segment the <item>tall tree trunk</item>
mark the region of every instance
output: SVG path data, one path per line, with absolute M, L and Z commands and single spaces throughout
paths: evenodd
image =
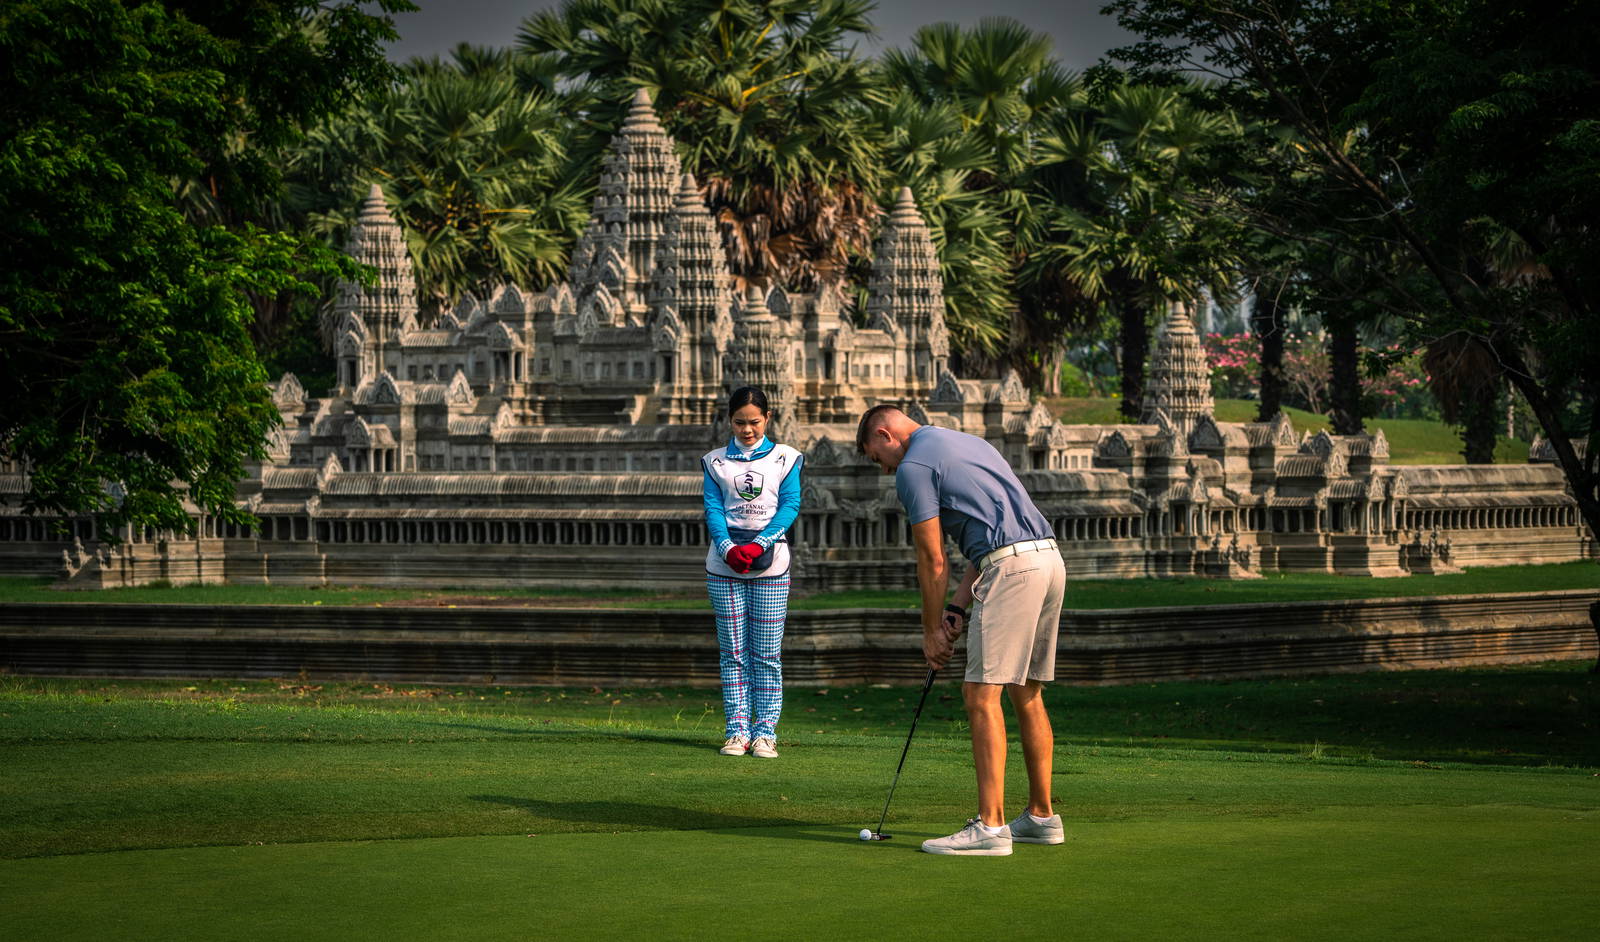
M 1145 367 L 1149 352 L 1149 329 L 1146 303 L 1136 295 L 1124 296 L 1119 308 L 1121 321 L 1120 330 L 1121 362 L 1120 366 L 1121 414 L 1129 422 L 1138 422 L 1142 413 L 1142 404 L 1145 382 Z
M 1251 316 L 1251 329 L 1261 345 L 1260 361 L 1258 422 L 1272 421 L 1281 410 L 1285 386 L 1284 374 L 1285 332 L 1279 320 L 1280 309 L 1276 292 L 1258 295 Z
M 1467 464 L 1493 464 L 1497 429 L 1499 423 L 1498 406 L 1496 394 L 1500 385 L 1498 382 L 1485 382 L 1478 396 L 1469 397 L 1460 404 L 1459 411 L 1463 425 L 1460 433 L 1464 447 L 1462 453 Z
M 1360 434 L 1364 429 L 1361 402 L 1362 397 L 1358 343 L 1358 333 L 1355 322 L 1340 318 L 1329 318 L 1331 375 L 1329 420 L 1335 433 L 1342 435 Z
M 1600 540 L 1600 460 L 1600 408 L 1591 400 L 1586 404 L 1589 417 L 1585 455 L 1579 457 L 1574 440 L 1565 427 L 1560 407 L 1528 367 L 1520 352 L 1507 345 L 1489 350 L 1504 362 L 1506 378 L 1522 393 L 1554 452 L 1591 538 Z
M 1505 371 L 1493 352 L 1480 341 L 1472 340 L 1462 335 L 1447 335 L 1430 343 L 1424 355 L 1423 363 L 1430 379 L 1430 388 L 1446 422 L 1461 425 L 1462 453 L 1469 464 L 1492 464 L 1497 429 L 1500 421 L 1498 406 L 1500 393 L 1507 379 L 1522 389 Z

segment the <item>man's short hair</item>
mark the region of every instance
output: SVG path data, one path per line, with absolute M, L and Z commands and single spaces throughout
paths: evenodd
M 858 453 L 864 454 L 867 441 L 869 434 L 872 429 L 886 424 L 886 417 L 889 412 L 904 413 L 899 407 L 892 403 L 881 403 L 870 408 L 862 417 L 858 426 L 856 441 Z

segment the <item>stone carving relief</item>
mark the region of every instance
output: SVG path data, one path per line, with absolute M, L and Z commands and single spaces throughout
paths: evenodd
M 766 295 L 766 304 L 770 312 L 778 316 L 788 318 L 792 312 L 791 302 L 787 293 L 779 286 L 774 285 Z
M 1009 370 L 992 397 L 992 401 L 1008 403 L 1017 403 L 1026 402 L 1029 398 L 1029 394 L 1017 370 Z
M 324 489 L 328 480 L 345 472 L 336 454 L 330 453 L 321 465 L 317 478 L 319 489 Z
M 1197 420 L 1193 431 L 1190 436 L 1189 442 L 1192 447 L 1199 450 L 1214 450 L 1221 449 L 1224 444 L 1224 438 L 1214 419 L 1209 415 L 1203 415 Z
M 807 454 L 807 465 L 814 468 L 841 467 L 856 463 L 857 458 L 853 450 L 853 442 L 848 446 L 836 442 L 825 436 L 815 442 Z
M 943 316 L 933 317 L 929 326 L 927 337 L 930 351 L 934 356 L 942 358 L 949 356 L 949 336 Z
M 1287 415 L 1280 411 L 1272 420 L 1272 434 L 1271 439 L 1272 443 L 1281 446 L 1296 445 L 1299 440 Z
M 281 406 L 303 406 L 306 397 L 305 391 L 298 379 L 292 372 L 285 372 L 280 379 L 274 391 L 273 397 L 275 403 Z
M 376 405 L 393 405 L 401 403 L 402 397 L 394 379 L 388 372 L 384 371 L 379 373 L 371 385 L 365 398 L 366 402 Z
M 527 305 L 523 294 L 515 284 L 507 283 L 497 290 L 491 301 L 491 307 L 496 314 L 502 314 L 521 315 L 526 313 Z
M 947 370 L 942 373 L 929 401 L 932 405 L 947 404 L 959 405 L 965 402 L 965 393 L 954 374 Z
M 355 416 L 346 425 L 345 443 L 348 447 L 368 447 L 371 443 L 371 434 L 369 425 L 361 417 Z
M 476 405 L 476 397 L 473 392 L 464 372 L 458 370 L 453 375 L 447 388 L 445 395 L 446 402 L 455 405 L 460 405 L 470 407 Z
M 1114 430 L 1103 434 L 1096 442 L 1095 451 L 1097 455 L 1112 458 L 1118 458 L 1131 457 L 1133 448 L 1120 430 Z

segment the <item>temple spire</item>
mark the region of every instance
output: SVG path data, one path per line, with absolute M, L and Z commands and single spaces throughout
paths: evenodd
M 750 284 L 742 300 L 735 326 L 735 342 L 729 350 L 728 390 L 748 385 L 762 389 L 766 394 L 774 414 L 768 436 L 775 441 L 784 441 L 792 437 L 796 412 L 795 373 L 792 362 L 790 338 L 785 324 L 768 309 L 761 288 Z
M 649 94 L 642 88 L 635 91 L 625 120 L 606 150 L 589 226 L 574 250 L 570 281 L 579 298 L 590 285 L 605 281 L 609 291 L 621 301 L 631 321 L 644 318 L 649 272 L 673 206 L 681 168 L 671 140 L 656 117 Z
M 1211 393 L 1210 372 L 1204 352 L 1190 316 L 1188 302 L 1172 304 L 1150 363 L 1141 421 L 1147 424 L 1156 424 L 1160 412 L 1185 439 L 1193 430 L 1198 419 L 1213 414 L 1214 403 Z
M 928 229 L 910 188 L 902 185 L 886 225 L 876 240 L 866 306 L 870 318 L 881 316 L 904 332 L 911 356 L 906 361 L 906 373 L 898 378 L 909 398 L 926 398 L 946 367 L 949 353 L 939 264 Z
M 356 223 L 349 234 L 344 250 L 359 262 L 377 270 L 377 283 L 370 288 L 351 282 L 341 284 L 334 310 L 336 320 L 348 313 L 355 314 L 370 331 L 373 345 L 380 349 L 397 339 L 399 332 L 415 328 L 418 305 L 415 276 L 402 228 L 388 208 L 383 191 L 377 183 L 373 183 L 360 207 Z

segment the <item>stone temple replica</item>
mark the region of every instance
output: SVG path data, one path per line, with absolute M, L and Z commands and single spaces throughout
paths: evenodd
M 950 372 L 939 264 L 910 191 L 902 190 L 876 241 L 865 311 L 853 312 L 834 289 L 808 294 L 733 290 L 716 226 L 641 90 L 607 153 L 590 223 L 575 249 L 567 281 L 537 294 L 507 284 L 485 299 L 469 298 L 430 326 L 419 325 L 416 287 L 401 233 L 376 185 L 363 204 L 348 250 L 380 273 L 376 287 L 347 286 L 335 300 L 337 387 L 314 399 L 288 374 L 273 389 L 284 423 L 238 495 L 261 525 L 241 530 L 196 514 L 197 534 L 130 532 L 118 546 L 102 545 L 86 519 L 67 542 L 10 506 L 0 506 L 0 572 L 58 575 L 66 585 L 90 588 L 158 581 L 294 584 L 650 586 L 690 588 L 703 582 L 699 456 L 727 437 L 719 410 L 729 389 L 749 383 L 767 389 L 778 414 L 772 436 L 806 452 L 804 504 L 792 538 L 800 591 L 915 586 L 909 532 L 890 480 L 854 452 L 855 423 L 863 409 L 882 400 L 899 403 L 917 420 L 985 436 L 1012 462 L 1054 528 L 1073 576 L 1199 575 L 1249 579 L 1271 570 L 1398 576 L 1476 565 L 1563 561 L 1596 555 L 1558 470 L 1538 446 L 1526 466 L 1389 466 L 1385 435 L 1298 435 L 1287 420 L 1235 424 L 1214 418 L 1206 362 L 1187 311 L 1170 312 L 1151 361 L 1145 413 L 1138 425 L 1063 425 L 1011 375 L 999 380 L 961 379 Z M 0 473 L 0 493 L 21 494 L 25 472 Z

